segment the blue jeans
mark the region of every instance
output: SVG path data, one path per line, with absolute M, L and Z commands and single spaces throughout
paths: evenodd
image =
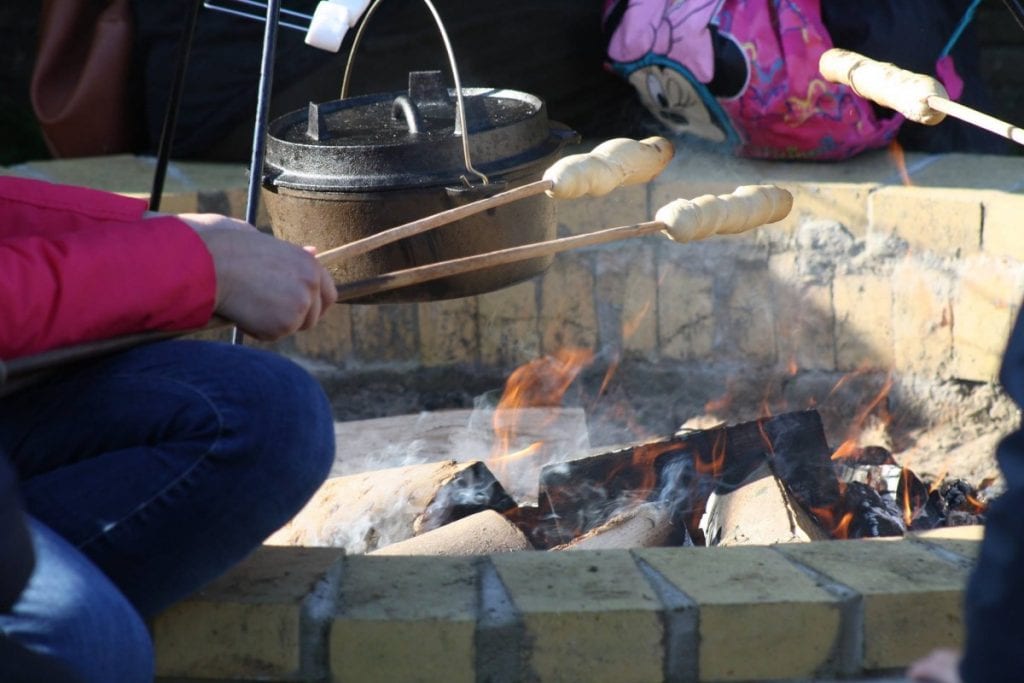
M 986 516 L 985 533 L 978 559 L 967 588 L 965 609 L 966 645 L 960 669 L 962 679 L 967 683 L 1011 682 L 1020 680 L 1024 674 L 1024 428 L 1020 428 L 1002 440 L 997 449 L 997 458 L 1007 484 L 1006 492 L 991 504 Z M 1006 348 L 1000 374 L 1000 380 L 1007 394 L 1019 408 L 1024 409 L 1024 310 L 1019 315 Z
M 8 458 L 18 473 L 38 559 L 30 583 L 9 614 L 0 615 L 0 634 L 31 651 L 60 661 L 83 681 L 143 681 L 152 678 L 150 647 L 139 617 L 148 618 L 226 571 L 299 510 L 326 477 L 334 456 L 333 425 L 329 405 L 319 386 L 301 369 L 280 356 L 255 349 L 194 341 L 175 341 L 141 347 L 92 364 L 73 373 L 0 400 L 0 457 Z M 9 680 L 0 659 L 0 680 Z M 62 586 L 61 590 L 35 590 L 41 586 Z M 125 666 L 112 676 L 107 666 Z

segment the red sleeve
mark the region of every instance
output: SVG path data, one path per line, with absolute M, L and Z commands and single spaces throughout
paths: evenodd
M 187 329 L 202 326 L 212 314 L 216 289 L 213 262 L 200 237 L 185 223 L 173 217 L 143 219 L 146 202 L 109 193 L 18 178 L 0 177 L 0 358 L 12 358 L 75 343 L 153 329 Z

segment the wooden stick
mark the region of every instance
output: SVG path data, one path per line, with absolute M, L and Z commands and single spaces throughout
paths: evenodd
M 606 141 L 587 153 L 568 156 L 556 162 L 545 172 L 543 179 L 458 207 L 422 218 L 320 253 L 317 257 L 323 265 L 331 265 L 405 238 L 420 234 L 469 216 L 522 199 L 546 193 L 550 196 L 561 199 L 579 198 L 585 195 L 600 196 L 618 187 L 649 182 L 662 171 L 674 155 L 674 148 L 671 142 L 661 137 L 651 137 L 641 141 L 619 138 Z
M 540 180 L 476 201 L 397 226 L 347 244 L 318 253 L 317 258 L 323 265 L 329 266 L 405 238 L 420 234 L 486 210 L 498 207 L 522 199 L 541 194 L 552 188 L 555 184 L 549 180 Z
M 819 70 L 826 79 L 849 86 L 860 96 L 897 111 L 909 119 L 927 125 L 937 125 L 948 115 L 1018 143 L 1024 145 L 1024 130 L 1014 125 L 950 100 L 944 87 L 935 78 L 906 70 L 889 63 L 879 62 L 854 52 L 837 48 L 833 48 L 823 53 L 819 61 Z
M 930 95 L 927 99 L 928 105 L 936 110 L 975 126 L 1001 136 L 1018 144 L 1024 145 L 1024 129 L 1012 124 L 945 98 Z
M 792 208 L 792 197 L 789 192 L 770 185 L 740 187 L 729 195 L 705 195 L 692 200 L 677 200 L 666 205 L 657 212 L 658 220 L 618 227 L 470 256 L 412 268 L 349 283 L 338 285 L 338 301 L 343 302 L 387 291 L 477 270 L 555 254 L 573 249 L 607 243 L 663 231 L 674 241 L 685 242 L 701 239 L 717 234 L 735 234 L 784 218 Z

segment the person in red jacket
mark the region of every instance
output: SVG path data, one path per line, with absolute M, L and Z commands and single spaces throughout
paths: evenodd
M 333 422 L 324 392 L 307 373 L 277 354 L 240 346 L 185 340 L 150 344 L 68 368 L 6 395 L 0 390 L 0 681 L 133 682 L 154 678 L 152 647 L 143 621 L 223 573 L 299 510 L 326 476 L 334 457 Z M 212 214 L 157 215 L 146 212 L 145 202 L 95 190 L 0 176 L 0 359 L 7 360 L 77 343 L 147 330 L 185 330 L 202 326 L 216 312 L 258 339 L 273 339 L 314 326 L 337 297 L 332 278 L 308 251 L 263 234 L 238 220 Z

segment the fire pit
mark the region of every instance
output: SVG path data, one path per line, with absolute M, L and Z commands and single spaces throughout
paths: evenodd
M 655 239 L 559 257 L 543 278 L 477 297 L 428 304 L 337 307 L 328 326 L 278 348 L 303 356 L 324 381 L 342 422 L 461 409 L 464 416 L 484 413 L 516 366 L 575 347 L 594 354 L 560 401 L 565 425 L 585 421 L 586 447 L 608 453 L 690 428 L 675 440 L 703 434 L 713 454 L 717 424 L 766 426 L 773 420 L 808 420 L 827 454 L 881 446 L 928 484 L 962 478 L 977 488 L 995 473 L 991 447 L 1018 419 L 994 383 L 1003 344 L 1024 289 L 1024 244 L 1013 222 L 1023 209 L 1024 162 L 1014 158 L 907 155 L 907 187 L 893 158 L 882 152 L 840 166 L 776 165 L 714 157 L 683 147 L 672 168 L 652 186 L 559 207 L 560 231 L 571 233 L 634 219 L 672 197 L 724 192 L 741 183 L 771 181 L 795 193 L 794 214 L 783 223 L 749 236 L 716 240 L 667 253 Z M 162 617 L 155 627 L 165 675 L 313 677 L 321 675 L 407 679 L 733 680 L 837 677 L 897 669 L 934 646 L 959 643 L 961 588 L 979 537 L 978 527 L 959 527 L 901 540 L 801 543 L 772 546 L 494 554 L 478 557 L 339 557 L 335 548 L 268 547 L 237 573 Z M 207 656 L 203 643 L 244 615 L 251 630 L 256 613 L 268 635 Z M 344 431 L 348 454 L 361 450 Z M 420 450 L 419 463 L 442 459 Z M 871 476 L 889 477 L 880 463 Z

